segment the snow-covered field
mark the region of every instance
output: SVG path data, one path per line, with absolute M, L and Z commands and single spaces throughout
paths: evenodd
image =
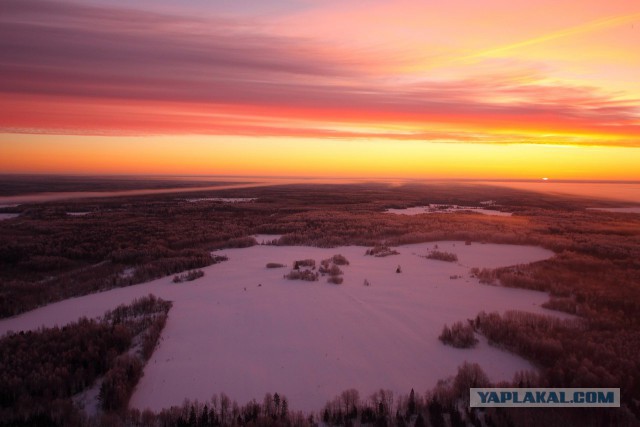
M 467 206 L 451 205 L 444 206 L 440 205 L 431 204 L 427 206 L 419 206 L 400 209 L 388 209 L 384 212 L 389 213 L 405 215 L 431 214 L 442 213 L 449 213 L 465 211 L 478 213 L 486 215 L 501 216 L 510 216 L 513 214 L 509 212 L 504 212 L 493 209 L 480 208 Z
M 365 247 L 322 248 L 263 246 L 220 251 L 230 260 L 204 269 L 206 275 L 197 281 L 175 284 L 166 278 L 134 286 L 62 301 L 0 322 L 0 333 L 64 324 L 84 316 L 98 316 L 120 304 L 150 293 L 174 301 L 160 344 L 147 365 L 131 401 L 131 407 L 157 409 L 181 404 L 184 398 L 208 400 L 213 393 L 225 393 L 242 404 L 253 398 L 261 400 L 266 392 L 278 392 L 287 396 L 292 409 L 319 410 L 326 401 L 347 388 L 357 388 L 365 397 L 380 387 L 407 394 L 412 387 L 423 392 L 435 385 L 438 380 L 455 374 L 457 367 L 465 361 L 479 362 L 492 380 L 511 379 L 515 371 L 533 368 L 526 360 L 489 346 L 483 339 L 475 349 L 457 349 L 443 345 L 437 338 L 445 324 L 474 317 L 480 311 L 502 311 L 514 309 L 550 313 L 539 306 L 548 299 L 545 293 L 480 285 L 477 280 L 469 277 L 469 267 L 493 267 L 532 262 L 550 257 L 550 251 L 534 247 L 453 242 L 437 242 L 438 250 L 457 253 L 460 262 L 450 263 L 422 258 L 434 247 L 434 243 L 400 246 L 398 255 L 381 258 L 365 256 Z M 347 257 L 351 265 L 341 267 L 344 272 L 344 284 L 329 285 L 324 277 L 317 282 L 290 281 L 283 278 L 295 260 L 313 257 L 317 262 L 338 253 Z M 288 268 L 266 269 L 267 262 L 286 263 Z M 362 286 L 366 278 L 372 286 Z M 403 273 L 395 273 L 399 264 Z

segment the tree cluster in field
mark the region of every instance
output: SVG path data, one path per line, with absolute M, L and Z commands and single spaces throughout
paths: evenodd
M 179 275 L 174 276 L 173 281 L 175 283 L 180 283 L 189 281 L 193 281 L 204 276 L 205 273 L 201 270 L 191 270 L 186 272 Z
M 474 334 L 474 328 L 472 324 L 459 321 L 454 323 L 453 323 L 451 327 L 445 325 L 439 338 L 443 343 L 458 348 L 471 348 L 475 346 L 478 341 Z
M 446 251 L 431 250 L 426 256 L 427 259 L 431 259 L 436 260 L 448 262 L 457 262 L 458 258 L 456 254 L 455 253 L 445 252 Z
M 9 333 L 0 339 L 0 425 L 72 425 L 80 423 L 84 416 L 72 403 L 71 397 L 90 387 L 102 377 L 100 396 L 102 409 L 109 411 L 122 411 L 126 409 L 129 397 L 141 374 L 143 365 L 152 353 L 172 303 L 150 296 L 133 301 L 131 305 L 119 307 L 97 320 L 84 318 L 62 327 L 46 328 L 31 332 Z M 139 356 L 129 354 L 134 339 L 140 343 Z
M 284 277 L 290 280 L 318 281 L 320 276 L 329 275 L 327 282 L 334 284 L 343 284 L 343 272 L 338 265 L 349 265 L 349 262 L 346 257 L 340 254 L 336 254 L 329 258 L 321 260 L 320 267 L 316 270 L 316 261 L 313 259 L 298 260 L 293 262 L 294 268 L 287 274 Z
M 307 269 L 301 269 L 303 270 L 297 269 L 299 270 L 292 270 L 283 277 L 289 280 L 298 280 L 314 282 L 312 281 L 318 281 L 319 277 L 319 273 L 315 271 Z
M 374 247 L 366 250 L 365 255 L 377 257 L 384 257 L 393 255 L 397 255 L 400 253 L 399 252 L 393 249 L 392 249 L 385 245 L 375 245 Z

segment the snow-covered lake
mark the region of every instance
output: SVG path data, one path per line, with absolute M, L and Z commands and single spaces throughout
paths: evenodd
M 203 202 L 210 201 L 228 203 L 240 203 L 251 202 L 257 200 L 257 198 L 222 198 L 216 197 L 214 198 L 210 197 L 205 198 L 195 198 L 185 199 L 186 201 L 194 203 L 197 202 Z
M 330 249 L 304 247 L 258 246 L 220 251 L 230 260 L 203 269 L 205 277 L 192 282 L 174 284 L 169 277 L 138 285 L 62 301 L 0 322 L 0 333 L 64 324 L 84 316 L 93 317 L 137 297 L 151 293 L 175 302 L 159 345 L 147 365 L 130 403 L 135 408 L 156 410 L 173 405 L 180 405 L 184 398 L 207 400 L 215 393 L 223 392 L 242 404 L 254 398 L 260 401 L 266 392 L 277 392 L 288 396 L 291 409 L 320 410 L 326 401 L 347 388 L 357 388 L 364 397 L 381 388 L 407 394 L 411 388 L 424 392 L 435 385 L 438 380 L 455 374 L 458 366 L 465 361 L 480 363 L 492 380 L 510 380 L 516 371 L 533 367 L 524 359 L 489 346 L 483 339 L 475 349 L 456 349 L 442 344 L 437 338 L 444 324 L 475 317 L 479 311 L 524 310 L 539 313 L 561 314 L 540 308 L 548 295 L 539 292 L 481 285 L 469 275 L 469 267 L 498 267 L 541 260 L 553 256 L 550 251 L 534 247 L 437 241 L 438 250 L 457 253 L 459 263 L 450 263 L 422 258 L 436 243 L 399 246 L 400 255 L 378 258 L 364 255 L 366 248 L 354 246 Z M 341 267 L 344 272 L 344 284 L 329 285 L 324 277 L 317 282 L 290 281 L 283 278 L 295 260 L 312 258 L 318 261 L 339 253 L 347 257 L 351 265 Z M 288 268 L 266 269 L 267 262 L 284 263 Z M 372 286 L 362 285 L 366 278 Z M 395 273 L 399 264 L 403 273 Z
M 468 206 L 452 205 L 441 205 L 432 204 L 425 206 L 419 206 L 400 209 L 388 209 L 384 212 L 388 213 L 406 215 L 430 214 L 445 213 L 449 213 L 466 211 L 478 213 L 486 215 L 501 216 L 512 216 L 511 212 L 505 212 L 493 209 L 481 208 Z
M 592 210 L 603 211 L 621 213 L 636 213 L 636 214 L 640 213 L 640 206 L 636 207 L 630 207 L 608 208 L 588 208 L 586 209 Z

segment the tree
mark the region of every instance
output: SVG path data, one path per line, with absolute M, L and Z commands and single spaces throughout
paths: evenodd
M 274 417 L 275 417 L 279 414 L 280 410 L 280 397 L 277 392 L 273 394 L 274 410 Z
M 413 387 L 410 392 L 408 404 L 408 415 L 411 416 L 415 414 L 416 410 L 416 406 L 415 393 Z

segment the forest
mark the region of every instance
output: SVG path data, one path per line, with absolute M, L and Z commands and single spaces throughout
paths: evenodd
M 484 285 L 517 287 L 549 292 L 547 307 L 577 316 L 569 322 L 523 313 L 478 313 L 475 319 L 462 319 L 455 335 L 442 334 L 445 339 L 465 346 L 473 342 L 473 334 L 483 334 L 491 344 L 523 356 L 538 367 L 539 374 L 523 373 L 514 385 L 621 387 L 622 408 L 614 410 L 548 410 L 535 412 L 548 425 L 637 425 L 640 418 L 640 287 L 640 215 L 589 210 L 585 208 L 614 206 L 609 202 L 526 192 L 509 189 L 460 184 L 443 184 L 390 186 L 382 184 L 292 185 L 187 194 L 64 201 L 0 208 L 1 212 L 21 214 L 16 218 L 0 221 L 0 316 L 7 317 L 68 297 L 175 275 L 223 261 L 214 251 L 222 248 L 254 246 L 254 234 L 282 234 L 275 244 L 333 247 L 349 244 L 369 247 L 371 256 L 391 256 L 396 245 L 443 240 L 460 240 L 471 244 L 494 243 L 531 244 L 554 250 L 555 257 L 533 264 L 472 271 Z M 104 418 L 107 425 L 120 425 L 126 417 L 139 417 L 129 425 L 189 425 L 192 414 L 200 425 L 301 425 L 323 423 L 338 425 L 360 423 L 385 425 L 455 425 L 459 421 L 475 425 L 526 425 L 532 410 L 472 410 L 455 405 L 465 396 L 454 380 L 426 393 L 414 391 L 413 410 L 399 404 L 412 399 L 396 396 L 395 404 L 382 407 L 377 399 L 362 399 L 355 405 L 357 412 L 331 401 L 321 414 L 297 414 L 289 409 L 286 416 L 275 416 L 254 401 L 253 409 L 240 405 L 236 414 L 223 416 L 209 402 L 204 422 L 204 404 L 191 403 L 157 414 L 129 412 Z M 465 212 L 409 216 L 384 214 L 385 209 L 440 204 L 479 206 L 485 200 L 494 200 L 499 209 L 513 212 L 513 216 L 489 216 Z M 74 380 L 65 379 L 56 401 L 63 399 L 93 377 L 112 369 L 117 383 L 128 369 L 117 365 L 115 357 L 94 364 L 91 372 Z M 115 352 L 127 345 L 126 334 L 107 335 L 101 322 L 84 320 L 73 326 L 102 337 Z M 212 201 L 187 202 L 185 198 L 210 196 L 256 198 L 247 204 Z M 16 394 L 3 393 L 3 410 L 16 411 L 20 406 Z M 3 338 L 15 351 L 25 344 L 20 334 Z M 3 352 L 3 376 L 7 372 L 11 354 Z M 138 368 L 125 360 L 134 378 Z M 45 397 L 27 393 L 34 402 Z M 62 330 L 51 333 L 60 334 L 60 342 L 67 339 Z M 67 212 L 89 212 L 79 217 Z
M 142 368 L 153 352 L 172 304 L 151 295 L 108 312 L 100 319 L 82 319 L 62 327 L 44 328 L 31 332 L 9 333 L 0 339 L 0 425 L 85 425 L 87 421 L 85 413 L 74 404 L 73 397 L 99 382 L 99 399 L 102 410 L 106 413 L 126 411 L 129 398 L 142 373 Z

